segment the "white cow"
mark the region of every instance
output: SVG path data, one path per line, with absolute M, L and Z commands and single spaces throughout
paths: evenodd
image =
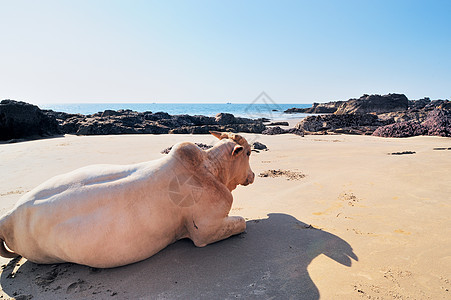
M 253 182 L 255 176 L 249 165 L 250 147 L 245 139 L 238 134 L 212 132 L 220 141 L 211 149 L 204 151 L 192 143 L 185 142 L 175 145 L 169 155 L 161 159 L 132 165 L 97 165 L 85 167 L 50 179 L 24 195 L 13 209 L 0 219 L 0 256 L 11 258 L 21 255 L 31 261 L 44 264 L 68 262 L 103 268 L 125 265 L 148 258 L 179 239 L 190 238 L 196 246 L 201 247 L 242 232 L 246 229 L 245 219 L 237 216 L 228 216 L 233 200 L 231 192 L 238 184 L 247 185 Z

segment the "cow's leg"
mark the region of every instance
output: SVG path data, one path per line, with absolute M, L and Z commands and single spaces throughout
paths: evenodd
M 208 244 L 216 242 L 225 239 L 229 237 L 243 232 L 246 228 L 246 223 L 243 217 L 237 216 L 231 216 L 222 219 L 216 220 L 203 220 L 198 222 L 198 225 L 193 219 L 193 223 L 190 227 L 190 237 L 194 243 L 198 247 L 203 247 Z

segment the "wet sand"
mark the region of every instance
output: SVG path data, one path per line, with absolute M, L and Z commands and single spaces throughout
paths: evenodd
M 251 166 L 257 177 L 253 185 L 238 188 L 233 192 L 234 202 L 230 215 L 242 215 L 247 221 L 247 232 L 203 248 L 197 248 L 188 240 L 179 241 L 147 260 L 124 267 L 109 269 L 95 269 L 74 264 L 38 265 L 22 259 L 11 261 L 1 257 L 2 271 L 0 278 L 1 296 L 19 299 L 133 299 L 214 298 L 227 299 L 244 298 L 267 299 L 271 298 L 314 299 L 446 299 L 450 297 L 451 281 L 451 152 L 451 138 L 417 137 L 401 139 L 389 139 L 367 136 L 333 135 L 300 137 L 291 134 L 275 136 L 243 134 L 248 140 L 264 143 L 270 150 L 251 154 Z M 122 136 L 75 136 L 0 145 L 0 214 L 10 210 L 22 195 L 50 177 L 90 164 L 128 164 L 160 158 L 162 150 L 178 142 L 187 141 L 212 144 L 216 138 L 206 135 L 126 135 Z

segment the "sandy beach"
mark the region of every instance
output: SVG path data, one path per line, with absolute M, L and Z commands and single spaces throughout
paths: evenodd
M 274 136 L 243 134 L 251 142 L 258 141 L 269 147 L 268 151 L 252 152 L 250 164 L 257 177 L 252 185 L 239 187 L 233 192 L 234 202 L 230 215 L 242 215 L 247 221 L 247 232 L 203 248 L 196 248 L 190 240 L 179 241 L 149 259 L 128 266 L 111 269 L 96 269 L 73 264 L 39 265 L 20 259 L 10 260 L 1 258 L 1 298 L 32 299 L 237 299 L 449 299 L 451 294 L 451 155 L 451 139 L 430 136 L 399 139 L 346 135 L 298 136 L 289 134 Z M 212 135 L 168 135 L 72 136 L 0 145 L 0 214 L 10 210 L 23 194 L 49 178 L 91 164 L 128 164 L 162 158 L 160 151 L 178 142 L 187 141 L 211 144 L 217 142 Z M 395 155 L 406 151 L 415 153 Z

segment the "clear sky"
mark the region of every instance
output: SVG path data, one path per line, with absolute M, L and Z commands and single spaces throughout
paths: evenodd
M 410 100 L 425 97 L 451 99 L 451 1 L 380 0 L 292 1 L 117 1 L 110 0 L 40 1 L 0 0 L 0 99 L 14 99 L 34 103 L 73 102 L 250 102 L 263 91 L 279 103 L 306 103 L 345 100 L 367 94 L 405 93 Z

